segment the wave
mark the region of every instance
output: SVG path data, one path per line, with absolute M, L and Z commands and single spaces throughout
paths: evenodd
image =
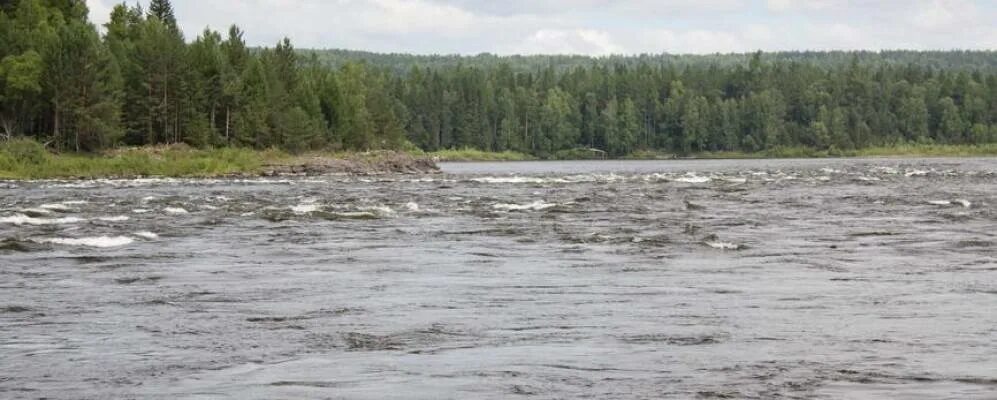
M 137 237 L 150 240 L 154 240 L 159 238 L 159 235 L 155 233 L 146 231 L 141 231 L 143 232 L 136 232 L 131 235 L 133 235 Z
M 928 201 L 928 204 L 937 206 L 941 206 L 943 207 L 948 206 L 959 205 L 965 208 L 971 208 L 973 204 L 969 201 L 964 199 L 957 199 L 953 200 L 936 200 Z
M 378 205 L 376 206 L 371 206 L 359 207 L 358 210 L 362 212 L 372 213 L 379 216 L 391 216 L 397 213 L 395 210 L 387 206 Z
M 552 208 L 557 206 L 557 204 L 544 202 L 543 200 L 539 200 L 532 203 L 526 204 L 519 204 L 499 203 L 492 206 L 494 210 L 507 211 L 540 211 Z
M 16 214 L 14 215 L 0 218 L 0 223 L 12 224 L 17 226 L 30 225 L 38 226 L 45 225 L 58 225 L 79 223 L 86 220 L 77 217 L 55 218 L 39 218 L 33 217 L 23 214 Z
M 685 176 L 673 179 L 677 182 L 696 184 L 707 183 L 711 182 L 714 178 L 690 174 Z
M 720 250 L 741 250 L 745 248 L 745 246 L 738 244 L 729 242 L 717 241 L 705 241 L 704 244 L 709 247 Z
M 301 204 L 294 206 L 290 207 L 291 211 L 297 214 L 307 214 L 316 212 L 320 210 L 320 207 L 316 204 Z
M 68 238 L 55 238 L 35 239 L 34 241 L 41 243 L 83 247 L 108 248 L 125 246 L 134 242 L 134 239 L 126 236 L 118 236 L 114 237 L 104 236 L 98 237 Z
M 52 211 L 57 212 L 71 212 L 72 210 L 68 205 L 61 203 L 55 203 L 51 204 L 44 204 L 39 206 L 38 208 Z

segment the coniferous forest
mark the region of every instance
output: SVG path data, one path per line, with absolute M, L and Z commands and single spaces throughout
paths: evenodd
M 0 137 L 33 137 L 54 150 L 90 152 L 117 146 L 184 143 L 196 147 L 280 148 L 293 152 L 315 149 L 343 150 L 475 148 L 488 151 L 511 150 L 544 157 L 569 149 L 594 148 L 619 157 L 641 149 L 683 154 L 708 151 L 759 151 L 783 147 L 844 150 L 909 143 L 977 144 L 997 142 L 997 51 L 796 52 L 692 56 L 656 55 L 600 57 L 566 56 L 417 56 L 330 50 L 298 50 L 286 39 L 268 49 L 248 46 L 236 25 L 221 33 L 208 29 L 194 36 L 180 31 L 170 0 L 153 0 L 147 7 L 119 5 L 102 28 L 90 23 L 84 0 L 0 0 Z

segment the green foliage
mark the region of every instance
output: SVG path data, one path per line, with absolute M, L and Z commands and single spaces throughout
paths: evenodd
M 32 165 L 41 164 L 47 161 L 49 156 L 48 152 L 43 145 L 34 140 L 27 138 L 15 138 L 0 143 L 0 152 L 8 162 L 20 165 Z M 7 165 L 5 169 L 11 166 Z
M 19 55 L 12 55 L 5 57 L 0 62 L 0 78 L 4 83 L 7 95 L 6 97 L 14 96 L 14 93 L 33 94 L 41 91 L 41 80 L 44 67 L 42 57 L 35 50 L 29 50 L 24 53 Z
M 456 149 L 440 150 L 426 153 L 416 152 L 416 154 L 423 154 L 440 161 L 520 161 L 533 160 L 535 158 L 525 154 L 511 151 L 495 152 L 489 152 L 468 148 Z
M 81 155 L 77 154 L 49 155 L 42 145 L 30 139 L 16 139 L 0 144 L 0 177 L 20 179 L 121 177 L 151 176 L 202 177 L 257 171 L 268 158 L 275 155 L 237 148 L 228 148 L 200 150 L 184 146 L 137 148 L 117 150 L 106 154 Z
M 997 51 L 790 52 L 689 56 L 667 54 L 592 58 L 580 56 L 420 56 L 342 51 L 298 50 L 287 38 L 263 50 L 247 48 L 241 29 L 232 25 L 225 34 L 206 29 L 188 43 L 180 29 L 170 0 L 152 0 L 148 9 L 122 4 L 115 6 L 102 35 L 87 19 L 85 1 L 17 0 L 0 6 L 0 138 L 28 136 L 61 151 L 97 153 L 121 145 L 150 146 L 184 144 L 201 148 L 232 146 L 260 149 L 277 148 L 297 153 L 319 150 L 358 151 L 417 148 L 431 152 L 446 149 L 476 148 L 487 154 L 527 154 L 540 158 L 585 157 L 587 148 L 605 151 L 610 157 L 705 154 L 841 154 L 902 144 L 979 144 L 997 141 Z

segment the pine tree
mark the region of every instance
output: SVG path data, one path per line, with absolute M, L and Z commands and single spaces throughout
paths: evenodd
M 160 21 L 172 33 L 179 35 L 179 30 L 173 7 L 169 0 L 151 0 L 148 12 L 150 17 L 154 17 Z

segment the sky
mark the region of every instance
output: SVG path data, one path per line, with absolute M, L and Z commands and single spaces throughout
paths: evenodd
M 371 51 L 428 54 L 575 54 L 596 55 L 652 53 L 695 54 L 791 50 L 870 50 L 893 49 L 939 50 L 960 49 L 997 49 L 997 0 L 173 0 L 177 18 L 188 39 L 193 39 L 207 27 L 223 31 L 234 22 L 245 31 L 248 44 L 270 47 L 286 35 L 298 48 L 340 48 Z M 123 0 L 87 0 L 93 22 L 105 23 L 112 7 Z

